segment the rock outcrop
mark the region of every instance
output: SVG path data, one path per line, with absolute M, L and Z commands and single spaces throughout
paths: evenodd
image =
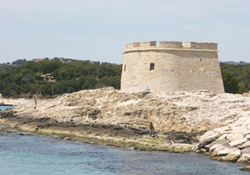
M 176 92 L 168 93 L 156 91 L 144 91 L 136 93 L 125 93 L 110 87 L 106 88 L 91 90 L 86 90 L 64 95 L 52 100 L 46 100 L 38 101 L 37 109 L 32 109 L 33 102 L 18 105 L 11 109 L 1 113 L 0 120 L 1 123 L 8 123 L 15 127 L 24 127 L 34 130 L 50 128 L 58 129 L 59 126 L 69 131 L 88 134 L 118 136 L 133 138 L 161 135 L 166 136 L 166 142 L 196 144 L 195 151 L 212 155 L 212 157 L 219 160 L 228 161 L 248 162 L 250 158 L 250 98 L 242 95 L 226 94 L 228 93 L 218 94 L 205 90 L 189 92 Z

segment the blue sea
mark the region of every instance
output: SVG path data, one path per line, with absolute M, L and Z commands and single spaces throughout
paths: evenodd
M 244 165 L 239 164 L 225 163 L 212 160 L 207 156 L 192 153 L 182 154 L 159 152 L 150 152 L 135 150 L 128 148 L 118 148 L 111 146 L 106 146 L 101 144 L 88 144 L 78 141 L 69 141 L 61 139 L 56 136 L 50 136 L 30 135 L 26 133 L 21 134 L 14 130 L 9 129 L 0 132 L 0 175 L 47 175 L 51 174 L 56 175 L 69 175 L 96 174 L 100 175 L 125 174 L 176 174 L 181 175 L 204 174 L 202 175 L 214 174 L 219 175 L 230 174 L 234 175 L 239 174 L 250 174 L 247 172 L 243 172 L 238 169 Z

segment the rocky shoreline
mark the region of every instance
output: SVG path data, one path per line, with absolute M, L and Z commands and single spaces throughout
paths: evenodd
M 249 164 L 250 154 L 250 131 L 234 132 L 227 126 L 226 127 L 218 128 L 208 132 L 200 138 L 200 141 L 196 148 L 197 152 L 197 153 L 201 153 L 209 155 L 215 160 L 233 162 L 244 163 Z
M 180 92 L 167 93 L 152 91 L 143 91 L 135 93 L 124 93 L 110 87 L 93 90 L 87 90 L 61 96 L 53 100 L 39 101 L 37 109 L 32 109 L 32 101 L 18 105 L 11 109 L 6 110 L 0 113 L 0 125 L 4 125 L 12 128 L 16 128 L 23 131 L 72 135 L 76 137 L 91 138 L 102 140 L 112 140 L 126 143 L 131 142 L 158 148 L 158 150 L 172 148 L 200 153 L 210 155 L 212 159 L 231 162 L 250 164 L 250 98 L 241 95 L 227 94 L 217 94 L 208 91 Z
M 15 129 L 22 132 L 26 132 L 45 135 L 58 135 L 59 137 L 66 138 L 73 140 L 82 140 L 86 142 L 100 142 L 109 145 L 121 147 L 133 147 L 133 149 L 137 149 L 149 151 L 163 151 L 181 153 L 189 152 L 194 148 L 195 144 L 180 144 L 174 141 L 180 141 L 179 138 L 183 138 L 181 142 L 197 142 L 197 138 L 193 135 L 197 135 L 200 133 L 193 134 L 191 135 L 184 132 L 178 132 L 162 133 L 165 135 L 160 135 L 153 130 L 142 130 L 130 127 L 128 128 L 117 125 L 89 123 L 85 124 L 76 124 L 68 122 L 66 123 L 59 123 L 53 120 L 46 118 L 35 119 L 31 117 L 25 116 L 19 116 L 14 112 L 10 109 L 8 109 L 0 113 L 0 125 L 3 125 L 12 129 Z M 117 144 L 119 142 L 122 144 Z

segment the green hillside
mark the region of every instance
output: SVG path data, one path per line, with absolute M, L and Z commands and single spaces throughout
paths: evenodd
M 58 58 L 53 60 L 47 61 L 44 60 L 39 62 L 30 61 L 26 64 L 21 66 L 16 66 L 14 70 L 4 71 L 0 71 L 0 91 L 4 97 L 14 96 L 13 97 L 19 96 L 22 94 L 40 94 L 44 96 L 49 96 L 56 95 L 60 94 L 73 92 L 78 91 L 84 89 L 90 89 L 104 87 L 108 86 L 112 86 L 117 89 L 120 89 L 120 83 L 121 71 L 122 65 L 102 64 L 95 64 L 83 61 L 74 63 L 63 63 Z M 54 81 L 49 81 L 50 77 L 54 77 Z

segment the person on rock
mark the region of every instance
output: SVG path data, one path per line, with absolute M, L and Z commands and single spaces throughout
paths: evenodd
M 36 109 L 37 103 L 38 102 L 34 101 L 34 106 L 33 104 L 34 108 L 35 109 Z

